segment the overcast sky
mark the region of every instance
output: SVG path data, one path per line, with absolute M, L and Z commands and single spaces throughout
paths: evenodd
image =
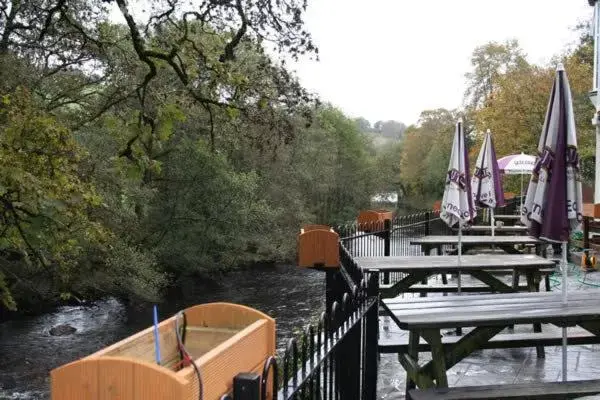
M 461 106 L 465 89 L 465 74 L 470 68 L 470 55 L 475 47 L 492 40 L 501 41 L 515 37 L 526 52 L 530 62 L 547 63 L 551 57 L 575 42 L 577 35 L 571 30 L 579 21 L 590 20 L 594 11 L 585 0 L 321 0 L 309 0 L 309 9 L 305 19 L 307 26 L 320 50 L 320 61 L 303 61 L 293 66 L 305 86 L 353 117 L 362 116 L 372 121 L 394 119 L 408 124 L 415 123 L 422 110 L 442 107 L 451 109 Z

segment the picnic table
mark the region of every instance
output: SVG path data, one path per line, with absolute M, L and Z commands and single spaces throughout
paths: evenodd
M 421 388 L 448 388 L 447 370 L 475 351 L 486 348 L 495 348 L 492 340 L 508 326 L 522 324 L 552 324 L 558 327 L 572 327 L 577 326 L 588 332 L 577 344 L 597 343 L 600 335 L 600 300 L 596 293 L 582 292 L 569 294 L 567 303 L 563 305 L 561 295 L 553 292 L 535 292 L 537 293 L 497 294 L 478 296 L 460 296 L 418 299 L 396 303 L 388 308 L 395 315 L 393 319 L 400 328 L 408 332 L 408 346 L 406 351 L 399 354 L 399 361 L 407 373 L 407 392 L 417 386 Z M 510 347 L 510 336 L 516 336 L 514 347 L 521 347 L 524 340 L 527 345 L 543 344 L 543 333 L 530 333 L 531 337 L 527 340 L 520 334 L 504 334 L 503 347 Z M 474 329 L 453 342 L 444 344 L 443 330 L 457 327 Z M 423 365 L 418 364 L 421 337 L 430 347 L 431 360 Z M 541 337 L 536 342 L 536 335 Z
M 405 277 L 388 287 L 381 287 L 380 292 L 382 298 L 392 298 L 409 291 L 412 286 L 427 279 L 433 275 L 449 273 L 456 273 L 467 274 L 487 285 L 474 289 L 482 292 L 489 288 L 491 292 L 512 293 L 519 291 L 518 280 L 519 275 L 525 275 L 527 280 L 526 291 L 539 291 L 539 281 L 543 268 L 548 272 L 553 271 L 556 265 L 554 261 L 535 255 L 478 254 L 480 255 L 462 255 L 459 263 L 458 257 L 445 255 L 435 256 L 399 256 L 377 257 L 356 257 L 355 261 L 359 267 L 365 270 L 372 270 L 376 269 L 382 272 L 397 272 L 406 273 Z M 513 271 L 513 279 L 512 286 L 508 285 L 494 276 L 495 272 L 508 270 Z
M 530 236 L 522 236 L 510 235 L 502 236 L 480 235 L 466 235 L 461 238 L 462 248 L 464 253 L 473 248 L 478 246 L 495 247 L 499 248 L 510 254 L 523 254 L 513 246 L 518 245 L 534 245 L 536 248 L 536 254 L 541 255 L 545 255 L 545 247 L 548 245 L 544 241 Z M 429 255 L 432 248 L 437 248 L 440 255 L 441 245 L 458 245 L 458 236 L 450 235 L 428 235 L 420 238 L 415 238 L 411 239 L 410 244 L 415 245 L 420 245 L 425 253 Z

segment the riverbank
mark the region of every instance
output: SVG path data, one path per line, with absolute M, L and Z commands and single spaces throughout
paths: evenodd
M 57 366 L 85 356 L 151 325 L 152 321 L 152 304 L 126 304 L 114 298 L 108 298 L 83 306 L 62 306 L 49 313 L 33 316 L 23 316 L 0 324 L 0 400 L 49 399 L 49 371 Z M 283 351 L 286 343 L 296 331 L 321 313 L 324 300 L 324 276 L 321 272 L 297 268 L 293 265 L 277 265 L 272 267 L 260 266 L 249 269 L 232 271 L 222 278 L 209 284 L 190 281 L 177 297 L 172 292 L 173 297 L 159 305 L 159 318 L 163 319 L 190 305 L 218 301 L 224 301 L 251 306 L 274 317 L 277 324 L 277 351 Z M 74 334 L 66 336 L 53 336 L 49 334 L 50 327 L 66 323 L 77 329 Z
M 42 301 L 22 303 L 18 304 L 18 309 L 14 311 L 9 310 L 0 306 L 0 324 L 12 320 L 33 317 L 55 312 L 62 307 L 88 307 L 93 306 L 95 302 L 103 300 L 107 298 L 114 298 L 130 307 L 144 307 L 150 302 L 128 298 L 120 298 L 117 296 L 99 296 L 92 298 L 86 298 L 82 296 L 74 296 L 69 299 L 57 299 L 53 301 L 48 299 Z M 267 261 L 251 264 L 244 264 L 232 269 L 224 270 L 216 270 L 208 274 L 181 277 L 172 282 L 170 286 L 165 288 L 163 297 L 157 304 L 167 303 L 177 298 L 188 296 L 189 291 L 189 286 L 199 286 L 209 291 L 219 287 L 220 283 L 230 275 L 243 271 L 258 269 L 276 268 L 281 265 L 293 265 L 292 259 L 282 262 Z

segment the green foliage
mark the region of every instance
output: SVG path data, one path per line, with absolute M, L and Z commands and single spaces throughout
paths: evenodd
M 429 200 L 438 198 L 443 193 L 445 177 L 448 165 L 455 126 L 458 113 L 444 109 L 422 111 L 418 126 L 410 126 L 406 131 L 401 156 L 400 177 L 406 189 L 406 195 L 421 200 Z
M 306 4 L 292 0 L 283 5 L 275 1 L 243 2 L 239 5 L 157 1 L 141 23 L 135 23 L 127 1 L 69 0 L 48 8 L 42 0 L 26 2 L 12 2 L 0 17 L 0 94 L 4 95 L 0 108 L 0 305 L 11 308 L 108 295 L 158 301 L 165 288 L 181 279 L 199 279 L 223 270 L 259 262 L 289 261 L 294 258 L 298 228 L 304 223 L 334 223 L 354 219 L 359 208 L 367 206 L 373 190 L 394 179 L 376 179 L 375 165 L 393 166 L 391 154 L 377 158 L 371 142 L 350 119 L 331 106 L 322 108 L 283 64 L 268 56 L 265 45 L 295 57 L 318 53 L 301 20 Z M 116 3 L 126 25 L 114 25 L 108 17 L 109 3 Z
M 160 263 L 177 274 L 188 274 L 229 268 L 262 260 L 270 255 L 262 249 L 261 238 L 277 220 L 277 214 L 261 196 L 258 183 L 258 177 L 255 172 L 243 173 L 235 171 L 223 156 L 211 153 L 203 142 L 184 141 L 165 160 L 165 167 L 159 179 L 154 183 L 157 193 L 150 205 L 151 210 L 144 222 L 144 230 L 150 233 L 142 241 L 145 247 L 152 248 Z
M 89 217 L 91 210 L 99 205 L 101 200 L 90 183 L 78 175 L 79 159 L 86 153 L 75 142 L 70 132 L 51 116 L 37 109 L 28 92 L 20 89 L 11 95 L 4 95 L 0 109 L 0 158 L 2 162 L 0 169 L 0 254 L 6 254 L 0 267 L 4 272 L 1 285 L 5 306 L 15 307 L 5 284 L 7 274 L 22 279 L 21 270 L 13 266 L 7 259 L 21 259 L 28 267 L 26 272 L 36 274 L 42 272 L 50 274 L 55 287 L 62 291 L 68 290 L 76 265 L 76 261 L 87 243 L 101 242 L 106 239 L 106 234 L 101 225 Z

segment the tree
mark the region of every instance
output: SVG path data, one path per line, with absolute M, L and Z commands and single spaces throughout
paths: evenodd
M 593 114 L 593 107 L 588 97 L 592 72 L 591 43 L 585 34 L 579 45 L 574 49 L 554 58 L 551 68 L 532 65 L 521 65 L 497 76 L 493 92 L 486 100 L 484 105 L 474 112 L 476 126 L 478 131 L 492 130 L 498 157 L 522 152 L 535 155 L 544 121 L 550 92 L 558 61 L 563 63 L 568 76 L 573 98 L 573 104 L 576 121 L 579 151 L 583 166 L 583 179 L 589 182 L 593 181 L 593 162 L 595 151 L 594 131 L 589 120 Z
M 406 125 L 404 123 L 392 120 L 386 121 L 377 121 L 374 126 L 374 130 L 382 135 L 382 136 L 395 139 L 401 139 L 403 134 L 406 129 Z
M 2 164 L 0 171 L 0 298 L 3 304 L 10 309 L 16 307 L 11 292 L 17 289 L 32 296 L 44 296 L 43 291 L 68 293 L 74 276 L 77 258 L 90 242 L 100 243 L 106 239 L 106 233 L 99 224 L 90 217 L 91 211 L 102 203 L 90 182 L 78 174 L 80 160 L 84 153 L 74 140 L 71 132 L 46 113 L 37 109 L 28 92 L 20 89 L 11 95 L 4 95 L 0 107 L 0 157 Z M 41 287 L 32 284 L 32 276 L 44 275 L 45 286 Z
M 353 119 L 358 126 L 362 133 L 363 132 L 370 132 L 372 129 L 370 122 L 366 119 L 362 117 L 361 117 Z
M 400 170 L 400 176 L 403 184 L 411 196 L 419 201 L 435 199 L 443 190 L 444 179 L 447 169 L 455 124 L 459 114 L 456 110 L 436 109 L 423 111 L 416 126 L 411 126 L 406 130 L 402 150 Z
M 486 100 L 490 98 L 497 85 L 497 80 L 500 75 L 508 73 L 516 69 L 526 66 L 527 62 L 517 40 L 512 39 L 502 43 L 494 42 L 490 42 L 478 47 L 473 51 L 471 59 L 472 71 L 464 74 L 468 81 L 468 87 L 465 94 L 465 98 L 469 106 L 475 108 L 482 106 Z

